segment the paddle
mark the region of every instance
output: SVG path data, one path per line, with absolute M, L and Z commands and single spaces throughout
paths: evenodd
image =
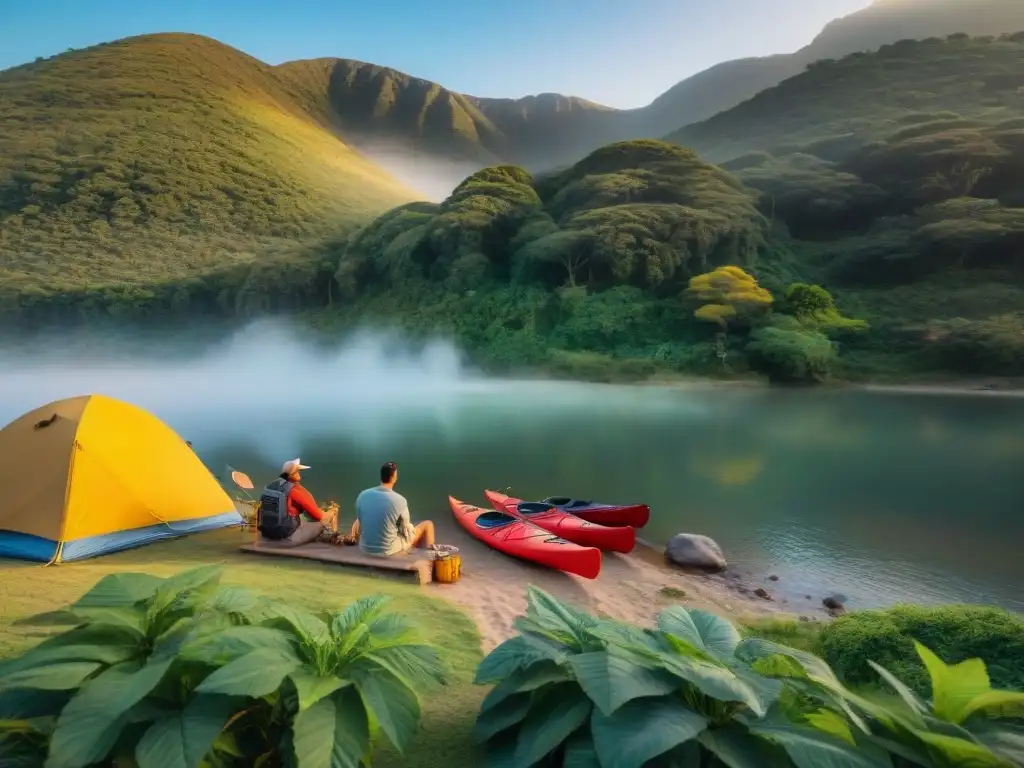
M 259 501 L 251 496 L 248 491 L 256 489 L 248 474 L 235 469 L 229 465 L 226 465 L 226 472 L 232 481 L 243 493 L 246 497 L 244 501 L 252 507 L 253 515 L 253 519 L 256 524 L 254 528 L 254 541 L 258 530 L 258 513 Z

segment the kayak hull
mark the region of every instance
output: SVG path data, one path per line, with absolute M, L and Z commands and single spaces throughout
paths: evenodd
M 631 505 L 611 505 L 575 500 L 564 497 L 549 497 L 541 501 L 582 519 L 596 524 L 610 527 L 629 526 L 637 529 L 642 528 L 649 522 L 650 514 L 650 506 L 645 504 Z
M 494 491 L 486 490 L 484 495 L 496 510 L 503 511 L 528 521 L 539 527 L 571 542 L 586 547 L 595 547 L 602 550 L 627 553 L 634 549 L 636 542 L 636 533 L 632 527 L 608 527 L 583 520 L 571 514 L 547 504 L 526 502 Z
M 601 552 L 598 548 L 580 546 L 555 535 L 521 518 L 500 510 L 489 510 L 465 503 L 450 496 L 449 503 L 456 520 L 470 535 L 494 549 L 510 556 L 533 562 L 590 579 L 598 578 L 601 567 Z

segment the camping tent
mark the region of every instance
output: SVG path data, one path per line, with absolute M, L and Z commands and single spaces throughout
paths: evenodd
M 138 407 L 101 395 L 87 395 L 53 402 L 21 416 L 0 431 L 0 556 L 47 562 L 61 562 L 99 555 L 193 532 L 242 524 L 235 504 L 189 446 L 168 425 Z

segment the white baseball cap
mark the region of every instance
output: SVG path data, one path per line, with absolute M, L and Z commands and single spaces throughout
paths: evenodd
M 310 469 L 310 467 L 306 465 L 302 465 L 300 458 L 294 458 L 296 459 L 289 460 L 283 463 L 281 470 L 282 474 L 290 474 L 298 470 L 303 470 Z

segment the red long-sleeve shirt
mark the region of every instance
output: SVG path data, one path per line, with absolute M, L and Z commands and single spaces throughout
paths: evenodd
M 317 521 L 322 520 L 323 513 L 319 508 L 314 498 L 309 491 L 300 485 L 296 484 L 292 486 L 287 497 L 287 507 L 288 515 L 292 517 L 298 517 L 301 513 L 305 512 L 308 516 Z

